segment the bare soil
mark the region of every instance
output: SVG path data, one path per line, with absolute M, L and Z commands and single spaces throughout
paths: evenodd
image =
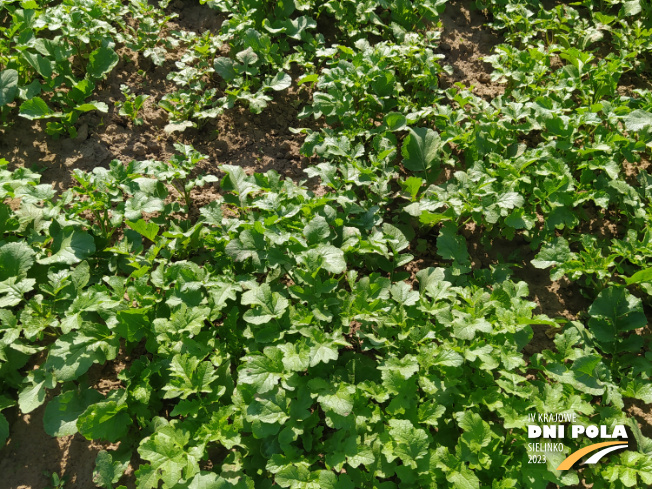
M 473 86 L 473 94 L 490 100 L 504 92 L 504 86 L 491 81 L 490 75 L 492 71 L 492 66 L 481 59 L 494 53 L 492 49 L 503 41 L 502 36 L 498 33 L 485 26 L 487 20 L 481 11 L 469 7 L 470 2 L 462 0 L 455 0 L 447 3 L 446 8 L 441 17 L 443 28 L 440 47 L 441 52 L 446 56 L 443 62 L 452 66 L 453 70 L 453 76 L 443 76 L 441 81 L 444 88 L 460 83 L 468 87 Z
M 217 175 L 220 164 L 240 165 L 250 172 L 274 169 L 285 176 L 298 180 L 305 177 L 302 172 L 309 160 L 298 153 L 303 139 L 289 131 L 290 126 L 302 127 L 296 117 L 299 107 L 308 100 L 307 91 L 294 89 L 282 94 L 269 104 L 263 115 L 256 115 L 241 107 L 235 107 L 215 120 L 210 120 L 200 129 L 191 128 L 182 133 L 165 133 L 164 128 L 168 122 L 167 113 L 157 105 L 164 95 L 176 90 L 176 84 L 166 79 L 178 54 L 172 52 L 163 66 L 157 67 L 149 60 L 126 48 L 119 50 L 121 58 L 114 70 L 95 92 L 93 99 L 108 104 L 108 114 L 90 113 L 82 115 L 77 124 L 78 134 L 75 139 L 64 137 L 55 140 L 44 132 L 45 123 L 17 118 L 14 126 L 6 130 L 0 130 L 0 156 L 6 158 L 12 167 L 36 168 L 42 172 L 41 183 L 51 183 L 60 191 L 74 186 L 73 169 L 89 171 L 96 167 L 107 167 L 111 160 L 126 162 L 145 159 L 166 160 L 174 154 L 174 143 L 192 144 L 196 149 L 209 157 L 200 170 Z M 190 0 L 178 0 L 171 6 L 180 16 L 167 26 L 169 30 L 185 29 L 200 32 L 206 29 L 218 29 L 221 22 L 219 15 L 206 5 L 199 5 Z M 120 89 L 123 84 L 129 86 L 134 95 L 145 94 L 149 96 L 139 114 L 145 120 L 142 125 L 136 126 L 119 114 L 115 104 L 123 99 Z
M 67 479 L 64 488 L 91 488 L 96 487 L 92 480 L 96 457 L 100 450 L 115 450 L 119 445 L 89 441 L 79 434 L 58 438 L 51 437 L 44 432 L 43 423 L 45 404 L 29 414 L 18 415 L 17 409 L 7 411 L 11 424 L 11 436 L 5 447 L 0 452 L 0 473 L 2 477 L 1 487 L 9 489 L 43 489 L 52 484 L 51 475 L 56 474 Z M 130 467 L 121 482 L 131 489 L 135 487 L 133 480 L 133 471 Z

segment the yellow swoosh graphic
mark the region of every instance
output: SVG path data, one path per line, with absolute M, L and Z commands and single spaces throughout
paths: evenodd
M 583 448 L 574 452 L 570 455 L 558 466 L 556 470 L 567 470 L 571 468 L 575 462 L 576 462 L 585 455 L 600 448 L 619 444 L 626 445 L 628 442 L 618 441 L 612 442 L 603 442 L 590 445 Z

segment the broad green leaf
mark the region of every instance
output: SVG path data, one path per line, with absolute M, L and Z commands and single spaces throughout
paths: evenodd
M 183 302 L 172 314 L 170 318 L 162 317 L 154 319 L 153 324 L 155 331 L 160 332 L 164 332 L 172 334 L 187 333 L 187 336 L 192 337 L 200 334 L 205 322 L 209 315 L 210 311 L 207 307 L 189 307 Z
M 419 192 L 425 180 L 417 177 L 412 176 L 403 181 L 399 182 L 403 189 L 408 192 L 412 200 L 414 200 Z
M 19 223 L 10 207 L 0 202 L 0 235 L 13 231 L 17 230 L 19 226 Z M 0 199 L 4 199 L 7 194 L 6 189 L 3 189 L 0 185 Z
M 525 201 L 522 195 L 516 192 L 506 192 L 498 195 L 496 202 L 499 207 L 506 209 L 512 209 L 523 206 Z
M 254 230 L 243 230 L 237 238 L 231 240 L 227 245 L 225 249 L 226 253 L 236 261 L 241 262 L 251 258 L 254 265 L 261 266 L 266 255 L 267 251 L 267 245 L 264 236 Z
M 652 462 L 647 454 L 636 452 L 632 450 L 626 450 L 602 472 L 604 479 L 609 482 L 620 482 L 626 487 L 635 487 L 650 486 L 652 483 Z
M 382 227 L 384 234 L 388 237 L 387 241 L 391 248 L 394 253 L 398 253 L 403 250 L 409 246 L 409 242 L 402 231 L 396 227 L 388 223 L 384 223 Z
M 96 250 L 94 241 L 91 235 L 84 231 L 81 231 L 70 226 L 62 228 L 54 221 L 50 226 L 50 231 L 53 241 L 51 247 L 52 255 L 38 259 L 38 263 L 46 265 L 55 264 L 65 264 L 70 265 L 78 263 L 92 255 Z
M 8 69 L 0 71 L 0 107 L 12 103 L 18 93 L 18 72 L 13 69 Z
M 101 439 L 114 443 L 119 441 L 126 436 L 133 421 L 126 404 L 108 400 L 93 404 L 80 415 L 77 421 L 77 427 L 80 433 L 89 440 Z
M 259 393 L 263 393 L 272 389 L 279 381 L 284 371 L 283 356 L 282 351 L 274 347 L 266 347 L 262 354 L 245 356 L 238 371 L 239 375 L 238 380 L 243 383 L 253 385 Z
M 234 68 L 234 62 L 230 58 L 222 57 L 217 57 L 214 62 L 214 68 L 216 72 L 220 76 L 226 81 L 229 82 L 236 78 L 237 74 Z
M 262 393 L 258 392 L 253 402 L 248 405 L 246 417 L 248 421 L 269 424 L 276 424 L 283 425 L 289 418 L 287 413 L 288 409 L 288 401 L 285 395 L 285 391 L 281 389 Z
M 198 358 L 186 354 L 182 355 L 177 354 L 173 357 L 169 367 L 170 377 L 170 381 L 162 389 L 165 393 L 163 397 L 165 399 L 180 397 L 184 399 L 193 394 L 208 393 L 212 391 L 210 384 L 217 379 L 214 368 L 210 362 L 202 361 Z
M 151 320 L 148 314 L 149 309 L 143 308 L 133 308 L 124 310 L 118 311 L 116 316 L 118 321 L 115 330 L 120 336 L 129 342 L 138 342 L 144 337 L 146 333 L 150 331 Z
M 329 272 L 337 274 L 346 271 L 346 263 L 343 251 L 335 246 L 322 244 L 303 253 L 299 257 L 299 261 L 307 266 L 311 271 L 315 271 L 321 268 Z
M 420 290 L 429 294 L 439 291 L 442 284 L 443 283 L 447 284 L 447 288 L 453 285 L 445 281 L 445 270 L 441 268 L 428 267 L 417 272 L 416 276 L 419 281 Z
M 208 291 L 210 297 L 212 301 L 212 308 L 214 311 L 218 311 L 226 307 L 229 301 L 235 301 L 237 298 L 237 294 L 243 289 L 237 284 L 229 282 L 223 282 L 221 281 L 211 285 Z
M 317 25 L 316 21 L 312 18 L 307 16 L 301 16 L 295 19 L 289 19 L 285 21 L 286 29 L 286 35 L 296 40 L 301 40 L 303 32 L 307 29 L 311 28 L 315 28 Z
M 185 448 L 188 443 L 190 435 L 188 431 L 179 429 L 169 425 L 165 425 L 149 437 L 144 439 L 139 446 L 138 451 L 141 457 L 150 462 L 151 466 L 141 465 L 137 473 L 138 479 L 138 488 L 158 488 L 160 479 L 165 487 L 174 487 L 183 478 L 190 478 L 199 473 L 198 458 L 190 455 Z
M 115 51 L 111 48 L 102 46 L 89 54 L 89 62 L 87 68 L 88 75 L 95 79 L 102 79 L 107 73 L 111 72 L 118 62 L 119 61 L 119 57 Z
M 599 379 L 605 373 L 606 367 L 602 365 L 602 372 L 597 370 L 590 375 L 575 369 L 568 369 L 563 365 L 558 363 L 554 363 L 547 366 L 547 372 L 549 376 L 558 382 L 571 385 L 575 389 L 581 392 L 596 396 L 601 395 L 605 392 L 605 384 Z M 579 367 L 589 368 L 589 364 L 584 365 L 580 362 Z
M 53 201 L 55 197 L 56 192 L 51 185 L 45 184 L 21 187 L 15 190 L 15 196 L 20 198 L 21 202 L 34 204 L 38 204 L 43 201 Z
M 467 316 L 463 316 L 455 319 L 453 322 L 453 328 L 454 336 L 463 340 L 472 340 L 475 336 L 477 332 L 490 333 L 492 330 L 492 324 L 483 318 L 472 318 Z
M 34 250 L 24 242 L 13 242 L 0 245 L 0 282 L 6 280 L 11 277 L 24 278 L 34 262 Z
M 52 111 L 44 100 L 39 97 L 35 97 L 22 103 L 20 107 L 20 114 L 21 116 L 31 120 L 38 119 L 42 119 L 61 116 L 61 114 Z
M 107 326 L 100 324 L 84 325 L 81 330 L 71 332 L 58 337 L 50 349 L 44 367 L 47 371 L 51 372 L 56 376 L 57 380 L 64 381 L 74 380 L 88 371 L 93 363 L 103 363 L 116 357 L 119 346 L 119 339 L 109 331 Z
M 400 283 L 393 284 L 390 290 L 393 299 L 400 304 L 407 306 L 415 305 L 418 301 L 420 296 L 418 292 L 414 291 L 407 283 L 403 282 L 398 282 Z
M 410 128 L 409 133 L 402 145 L 403 164 L 407 169 L 416 172 L 426 172 L 437 165 L 437 156 L 442 144 L 439 134 L 428 128 Z
M 172 122 L 168 124 L 164 127 L 164 132 L 171 134 L 175 132 L 184 132 L 188 128 L 197 126 L 191 121 L 182 121 L 180 122 Z M 144 465 L 140 467 L 145 467 Z
M 593 355 L 588 355 L 577 358 L 573 363 L 572 368 L 574 370 L 594 377 L 596 367 L 601 363 L 602 357 L 596 354 L 591 354 Z
M 384 121 L 390 131 L 397 131 L 404 130 L 407 126 L 407 121 L 406 117 L 402 114 L 397 112 L 390 112 L 384 116 Z
M 26 51 L 23 51 L 22 54 L 25 59 L 32 67 L 42 77 L 46 80 L 48 80 L 52 77 L 54 65 L 53 61 L 40 54 Z
M 242 294 L 241 303 L 244 305 L 252 305 L 256 307 L 246 311 L 243 317 L 247 322 L 254 324 L 263 324 L 268 322 L 273 319 L 281 317 L 289 305 L 289 301 L 276 292 L 273 292 L 268 284 L 263 284 Z
M 625 288 L 612 286 L 600 292 L 588 311 L 590 316 L 589 327 L 593 333 L 600 342 L 614 342 L 619 340 L 620 333 L 644 327 L 647 323 L 647 319 L 643 310 L 641 299 L 630 294 Z
M 41 370 L 34 371 L 35 377 L 28 377 L 28 380 L 31 380 L 31 384 L 21 390 L 18 397 L 18 405 L 22 413 L 26 414 L 31 412 L 38 408 L 45 402 L 46 392 L 46 388 L 54 388 L 54 383 L 51 375 L 46 374 L 44 379 Z M 41 374 L 37 380 L 36 374 Z
M 327 363 L 332 360 L 337 360 L 339 354 L 337 344 L 332 339 L 328 339 L 324 333 L 323 335 L 318 335 L 313 339 L 314 343 L 310 347 L 309 355 L 310 359 L 310 366 L 313 367 L 321 363 Z
M 103 102 L 94 101 L 96 102 L 91 102 L 78 105 L 73 108 L 76 110 L 82 112 L 87 112 L 91 111 L 96 110 L 103 113 L 108 113 L 108 105 Z
M 292 83 L 292 79 L 287 73 L 283 72 L 279 72 L 272 78 L 266 86 L 267 86 L 273 90 L 277 91 L 281 91 L 286 89 L 290 87 Z
M 339 483 L 338 476 L 334 472 L 323 470 L 319 472 L 319 485 L 320 489 L 343 489 L 348 486 Z M 350 486 L 350 489 L 353 489 L 353 486 Z
M 505 224 L 512 227 L 516 229 L 531 229 L 534 227 L 535 221 L 531 216 L 527 214 L 525 210 L 521 208 L 517 208 L 512 211 L 505 219 Z
M 389 371 L 400 374 L 404 379 L 408 379 L 414 375 L 419 371 L 419 364 L 416 358 L 412 355 L 406 355 L 399 358 L 391 357 L 384 361 L 377 369 L 381 371 Z
M 301 462 L 299 463 L 293 463 L 282 468 L 275 474 L 274 481 L 281 487 L 295 489 L 309 488 L 306 484 L 311 481 L 311 474 L 307 463 Z
M 147 464 L 141 464 L 135 472 L 136 479 L 138 488 L 149 489 L 157 489 L 159 486 L 160 474 L 158 470 L 154 469 L 151 465 Z
M 436 349 L 425 350 L 426 360 L 424 361 L 431 365 L 435 365 L 445 367 L 459 367 L 463 365 L 464 361 L 464 357 L 455 351 L 441 347 Z
M 354 454 L 349 456 L 347 454 L 347 462 L 351 467 L 356 468 L 362 465 L 369 466 L 373 464 L 376 460 L 374 453 L 368 446 L 362 445 L 358 445 Z M 343 486 L 353 489 L 353 485 L 349 486 Z
M 446 478 L 452 485 L 452 487 L 463 489 L 480 489 L 480 481 L 471 469 L 469 469 L 465 463 L 461 461 L 457 456 L 450 454 L 447 447 L 444 446 L 437 448 L 433 457 L 436 466 L 446 474 Z
M 479 489 L 480 485 L 480 482 L 474 472 L 469 469 L 466 465 L 460 465 L 458 469 L 453 470 L 446 474 L 447 480 L 453 484 L 453 487 L 461 489 Z
M 314 73 L 312 74 L 306 75 L 299 79 L 297 83 L 299 86 L 305 83 L 313 83 L 318 81 L 319 79 L 319 75 Z
M 481 416 L 470 411 L 462 411 L 455 414 L 455 417 L 459 426 L 464 432 L 461 439 L 469 448 L 474 453 L 481 453 L 482 449 L 490 443 L 492 431 L 490 425 L 483 420 Z
M 100 450 L 97 455 L 95 462 L 95 467 L 93 471 L 93 481 L 97 486 L 109 489 L 113 489 L 115 483 L 117 483 L 129 466 L 131 452 L 124 452 L 121 456 L 113 452 L 109 452 L 105 450 Z
M 446 411 L 446 407 L 444 405 L 438 404 L 433 401 L 428 401 L 430 402 L 420 403 L 418 412 L 419 416 L 419 422 L 432 426 L 437 427 L 439 424 L 439 419 L 443 416 Z
M 354 396 L 357 389 L 351 385 L 340 384 L 336 390 L 334 389 L 321 394 L 316 398 L 326 413 L 327 412 L 331 411 L 341 416 L 349 416 L 353 410 L 354 402 Z
M 309 244 L 317 244 L 327 240 L 330 235 L 330 228 L 325 218 L 318 215 L 313 218 L 303 229 L 303 234 L 307 239 Z
M 260 188 L 253 178 L 248 176 L 241 167 L 233 165 L 223 165 L 218 168 L 228 174 L 221 180 L 221 186 L 224 190 L 233 192 L 238 195 L 240 205 L 245 208 L 246 206 L 248 195 L 255 192 Z
M 217 474 L 210 472 L 203 472 L 194 476 L 187 489 L 226 489 L 237 488 L 248 489 L 248 486 L 244 482 L 243 478 L 238 478 L 241 483 L 235 484 L 230 482 Z M 230 480 L 234 480 L 231 477 Z
M 574 257 L 574 255 L 570 250 L 569 244 L 567 240 L 561 237 L 556 238 L 550 243 L 543 245 L 540 251 L 531 262 L 534 267 L 542 269 L 565 263 Z
M 639 399 L 643 401 L 647 404 L 652 403 L 652 385 L 646 381 L 642 381 L 637 378 L 630 382 L 626 387 L 623 393 L 624 396 Z
M 254 64 L 259 60 L 258 56 L 251 47 L 244 50 L 237 53 L 236 58 L 242 63 L 246 65 L 250 66 Z
M 200 213 L 204 218 L 207 223 L 214 226 L 221 226 L 223 217 L 223 214 L 221 208 L 221 201 L 213 201 L 208 204 L 200 209 Z
M 642 110 L 638 109 L 631 112 L 626 116 L 624 118 L 624 123 L 627 130 L 636 132 L 641 131 L 652 126 L 652 113 Z
M 32 291 L 36 282 L 36 279 L 25 279 L 21 280 L 16 277 L 10 277 L 10 278 L 0 283 L 0 308 L 7 307 L 12 307 L 19 304 L 27 293 Z
M 282 361 L 285 368 L 289 371 L 294 371 L 298 372 L 307 370 L 310 365 L 310 354 L 308 349 L 303 344 L 285 343 L 287 344 L 278 345 L 278 349 L 282 351 L 283 353 Z
M 155 241 L 155 239 L 158 234 L 160 228 L 157 224 L 153 223 L 149 223 L 143 220 L 144 219 L 139 219 L 137 222 L 126 221 L 127 226 L 147 238 L 151 241 Z
M 404 464 L 412 468 L 416 468 L 416 461 L 426 456 L 428 452 L 429 439 L 427 434 L 423 429 L 417 428 L 408 420 L 402 419 L 389 419 L 389 430 L 388 430 L 393 448 L 385 447 L 384 453 L 393 459 L 396 456 L 400 458 Z
M 457 226 L 453 223 L 447 223 L 442 226 L 437 241 L 437 252 L 442 258 L 452 260 L 462 274 L 470 269 L 471 262 L 467 247 L 465 238 L 457 234 Z
M 77 420 L 81 414 L 85 412 L 89 406 L 104 399 L 104 397 L 98 391 L 91 389 L 85 389 L 80 392 L 76 390 L 69 390 L 53 398 L 47 405 L 44 412 L 43 420 L 45 432 L 51 436 L 60 437 L 71 435 L 77 433 Z
M 31 83 L 25 86 L 19 87 L 18 92 L 18 96 L 26 100 L 32 99 L 33 98 L 40 94 L 42 90 L 42 86 L 38 79 L 34 79 Z
M 647 282 L 652 282 L 652 268 L 646 268 L 635 273 L 630 277 L 625 277 L 625 281 L 627 285 L 629 285 Z
M 127 219 L 132 221 L 140 218 L 145 213 L 149 213 L 160 212 L 164 210 L 164 201 L 157 197 L 138 191 L 132 197 L 128 198 L 126 202 L 124 214 Z
M 628 0 L 623 2 L 622 9 L 625 16 L 631 16 L 639 14 L 643 10 L 641 5 L 640 0 Z

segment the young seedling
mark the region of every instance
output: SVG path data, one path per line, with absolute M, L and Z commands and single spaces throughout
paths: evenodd
M 120 89 L 125 98 L 124 102 L 120 101 L 116 102 L 116 106 L 119 110 L 119 115 L 130 118 L 131 121 L 134 126 L 138 126 L 143 124 L 143 118 L 138 116 L 140 110 L 143 106 L 145 102 L 150 96 L 143 94 L 136 96 L 132 94 L 128 86 L 123 84 Z
M 60 477 L 55 471 L 50 476 L 50 482 L 45 489 L 63 489 L 68 481 L 69 477 L 67 476 Z M 48 471 L 44 471 L 43 474 L 48 475 Z

